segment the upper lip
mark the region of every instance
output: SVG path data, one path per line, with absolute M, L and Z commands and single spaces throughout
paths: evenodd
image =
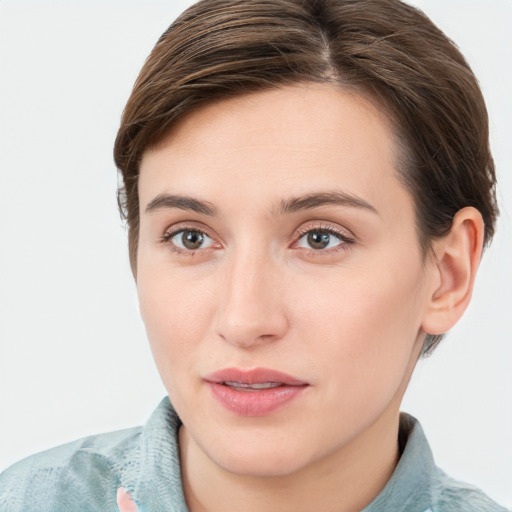
M 307 385 L 307 382 L 277 370 L 266 368 L 257 368 L 248 370 L 244 370 L 236 368 L 226 368 L 211 373 L 205 376 L 205 380 L 214 383 L 235 382 L 240 383 L 251 384 L 266 383 L 270 382 L 296 386 Z

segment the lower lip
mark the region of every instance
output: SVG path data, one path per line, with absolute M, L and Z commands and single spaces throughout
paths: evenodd
M 208 382 L 210 388 L 213 395 L 222 406 L 228 410 L 240 416 L 258 417 L 267 415 L 283 406 L 301 394 L 307 386 L 285 385 L 274 388 L 252 391 L 239 391 L 223 384 Z

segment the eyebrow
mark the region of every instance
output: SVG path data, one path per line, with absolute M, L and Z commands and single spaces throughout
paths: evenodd
M 274 215 L 280 215 L 294 213 L 329 205 L 346 206 L 365 209 L 377 214 L 379 214 L 375 207 L 361 198 L 341 191 L 329 191 L 308 194 L 303 196 L 295 197 L 281 201 L 278 209 L 273 212 Z M 174 208 L 198 213 L 210 216 L 215 216 L 219 213 L 217 209 L 211 202 L 200 200 L 187 196 L 168 194 L 160 194 L 150 201 L 146 207 L 145 212 L 150 213 L 161 209 L 170 208 Z
M 167 194 L 159 194 L 147 204 L 145 211 L 147 213 L 153 212 L 165 208 L 175 208 L 183 210 L 191 211 L 202 214 L 211 216 L 215 216 L 218 212 L 212 203 L 196 199 L 186 196 Z
M 325 192 L 313 193 L 298 197 L 288 199 L 281 201 L 277 214 L 283 214 L 292 213 L 312 209 L 323 206 L 334 205 L 351 207 L 365 209 L 377 214 L 377 209 L 369 203 L 361 198 L 342 191 L 329 191 Z

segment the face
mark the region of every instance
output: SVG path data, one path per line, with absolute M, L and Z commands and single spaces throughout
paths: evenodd
M 141 211 L 137 269 L 137 283 L 141 312 L 159 372 L 192 444 L 211 462 L 232 472 L 249 475 L 289 474 L 347 450 L 385 418 L 397 418 L 399 404 L 423 341 L 422 322 L 433 285 L 428 263 L 424 263 L 416 234 L 414 202 L 397 177 L 392 133 L 384 115 L 361 97 L 327 85 L 287 87 L 226 100 L 201 109 L 182 120 L 159 146 L 144 153 L 139 184 Z

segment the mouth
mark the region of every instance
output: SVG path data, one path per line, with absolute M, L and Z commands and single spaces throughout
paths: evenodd
M 213 396 L 222 407 L 239 416 L 265 416 L 279 409 L 301 395 L 304 390 L 309 386 L 307 382 L 279 371 L 265 368 L 258 368 L 247 371 L 234 368 L 228 368 L 210 374 L 205 377 L 206 383 L 210 389 Z
M 220 383 L 221 384 L 229 387 L 233 389 L 238 391 L 255 392 L 265 389 L 272 389 L 283 386 L 283 383 L 273 382 L 264 382 L 251 384 L 244 382 L 225 381 Z
M 282 385 L 296 385 L 300 386 L 309 384 L 307 382 L 280 371 L 267 368 L 257 368 L 250 370 L 243 370 L 236 368 L 227 368 L 208 374 L 205 378 L 206 382 L 221 383 L 228 385 L 233 385 L 256 386 L 263 385 L 267 387 L 276 387 Z

